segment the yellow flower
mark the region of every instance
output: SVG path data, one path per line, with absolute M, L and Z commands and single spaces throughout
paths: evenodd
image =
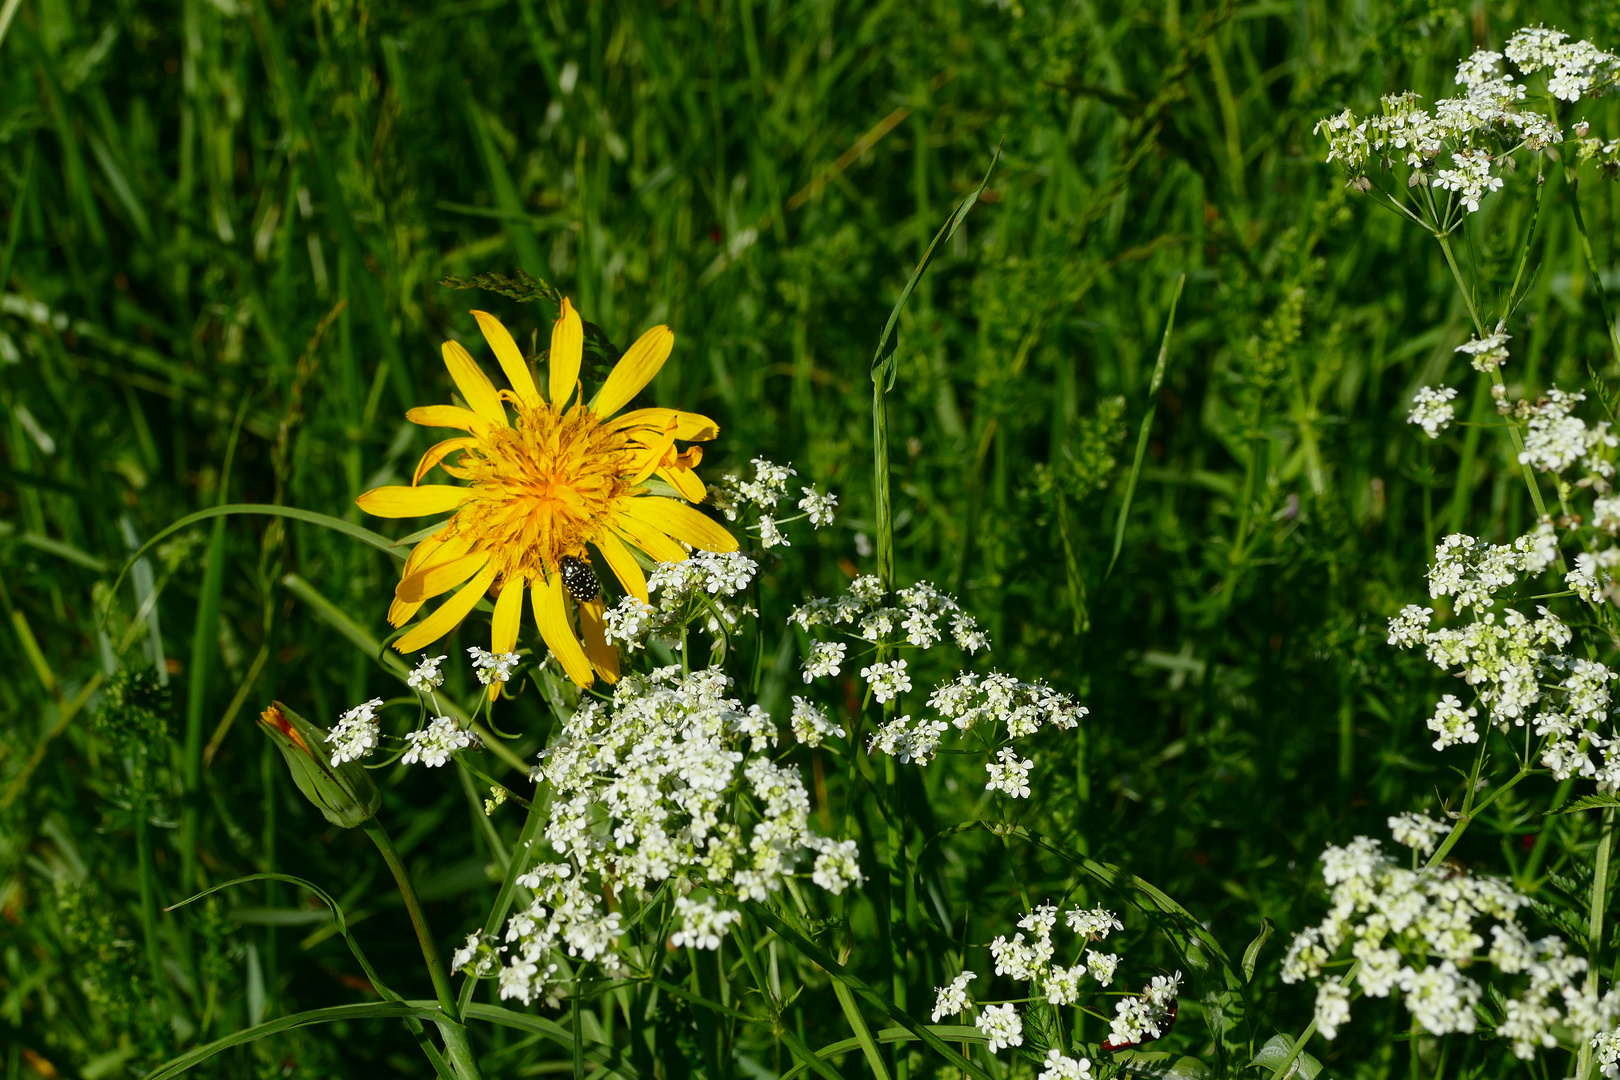
M 675 336 L 663 325 L 646 332 L 621 358 L 594 399 L 585 403 L 579 381 L 584 333 L 579 316 L 565 298 L 551 336 L 548 400 L 542 397 L 512 336 L 495 317 L 472 312 L 512 388 L 499 391 L 462 346 L 450 340 L 441 348 L 446 365 L 467 407 L 440 405 L 410 409 L 406 418 L 423 426 L 459 429 L 467 434 L 436 444 L 419 461 L 411 486 L 382 487 L 362 494 L 356 503 L 370 515 L 399 518 L 455 512 L 443 528 L 416 545 L 406 561 L 388 616 L 392 626 L 402 626 L 431 598 L 461 588 L 396 642 L 398 651 L 412 653 L 446 635 L 493 589 L 492 650 L 509 653 L 517 643 L 526 591 L 543 639 L 570 678 L 582 687 L 619 678 L 618 656 L 603 634 L 604 601 L 586 569 L 597 554 L 629 594 L 647 602 L 647 582 L 630 546 L 661 562 L 685 560 L 683 544 L 709 551 L 735 551 L 738 543 L 726 530 L 689 504 L 703 501 L 705 489 L 693 470 L 701 460 L 701 446 L 680 451 L 675 443 L 713 440 L 718 426 L 706 416 L 664 408 L 643 408 L 615 416 L 657 373 L 670 353 Z M 468 486 L 420 484 L 436 464 Z M 687 501 L 650 494 L 644 482 L 656 474 Z M 569 607 L 578 611 L 578 633 Z

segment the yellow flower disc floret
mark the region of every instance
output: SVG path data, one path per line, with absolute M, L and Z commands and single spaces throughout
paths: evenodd
M 565 559 L 591 563 L 598 554 L 628 594 L 647 601 L 646 577 L 629 548 L 637 548 L 657 562 L 686 559 L 685 545 L 711 551 L 736 550 L 735 538 L 692 506 L 706 495 L 694 471 L 702 456 L 700 446 L 679 450 L 678 442 L 708 441 L 719 431 L 708 417 L 661 407 L 616 414 L 657 374 L 673 347 L 673 334 L 662 325 L 647 332 L 624 354 L 592 402 L 576 399 L 583 344 L 582 323 L 566 298 L 552 334 L 547 397 L 542 398 L 521 352 L 503 325 L 487 313 L 473 312 L 512 389 L 498 390 L 461 345 L 446 341 L 443 358 L 467 406 L 429 406 L 409 410 L 407 418 L 423 426 L 456 428 L 467 434 L 440 442 L 423 455 L 410 484 L 368 491 L 356 501 L 366 512 L 382 517 L 409 517 L 454 512 L 443 528 L 418 544 L 407 559 L 388 614 L 391 625 L 402 626 L 431 598 L 456 589 L 454 595 L 395 642 L 401 652 L 415 651 L 450 633 L 486 594 L 496 596 L 491 645 L 497 654 L 516 647 L 526 593 L 541 635 L 569 677 L 581 686 L 618 677 L 618 656 L 603 635 L 604 598 L 570 598 L 561 574 Z M 436 465 L 467 486 L 420 484 Z M 678 499 L 650 494 L 645 482 L 656 475 L 681 495 Z

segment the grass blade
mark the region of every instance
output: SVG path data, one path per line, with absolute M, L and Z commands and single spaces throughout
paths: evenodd
M 440 1021 L 444 1019 L 438 1009 L 412 1004 L 374 1002 L 317 1009 L 291 1015 L 231 1034 L 174 1058 L 147 1075 L 145 1080 L 168 1080 L 225 1051 L 279 1033 L 310 1025 L 362 1019 L 391 1017 L 425 1019 Z
M 1111 573 L 1121 552 L 1129 513 L 1146 451 L 1157 404 L 1157 395 L 1166 370 L 1169 345 L 1177 307 L 1186 279 L 1184 272 L 1179 276 L 1172 299 L 1156 363 L 1150 382 L 1148 405 L 1141 424 L 1131 471 L 1116 522 L 1111 557 L 1104 575 L 1105 582 Z

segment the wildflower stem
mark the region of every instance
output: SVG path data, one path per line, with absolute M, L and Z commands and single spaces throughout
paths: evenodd
M 1615 811 L 1611 805 L 1602 811 L 1600 836 L 1595 856 L 1589 913 L 1587 991 L 1595 996 L 1598 989 L 1597 979 L 1601 958 Z M 1578 1056 L 1575 1075 L 1578 1080 L 1586 1080 L 1590 1075 L 1593 1063 L 1592 1047 L 1583 1039 Z
M 908 906 L 911 891 L 907 888 L 902 810 L 898 789 L 897 763 L 892 755 L 885 755 L 885 789 L 888 801 L 886 852 L 888 863 L 888 889 L 890 962 L 891 966 L 891 1000 L 899 1011 L 907 1008 L 907 957 L 906 934 Z M 894 1054 L 894 1064 L 897 1080 L 908 1080 L 909 1068 L 906 1051 L 897 1047 Z M 893 698 L 885 706 L 886 717 L 892 712 L 894 703 Z
M 447 1017 L 438 1024 L 448 1060 L 460 1080 L 477 1080 L 481 1075 L 465 1029 L 460 1022 L 460 1015 L 442 960 L 411 881 L 386 830 L 374 816 L 360 826 L 379 850 L 395 879 L 408 915 L 413 925 L 439 1005 Z
M 1439 243 L 1467 306 L 1478 336 L 1484 338 L 1486 332 L 1460 270 L 1448 234 L 1436 231 L 1434 235 Z M 1544 501 L 1531 466 L 1526 462 L 1520 461 L 1520 466 L 1539 520 L 1545 517 L 1547 513 Z M 1508 424 L 1508 431 L 1513 444 L 1516 459 L 1523 451 L 1523 438 L 1517 424 Z M 1504 382 L 1499 368 L 1492 367 L 1489 373 L 1493 386 L 1503 386 Z M 1467 479 L 1459 474 L 1458 482 L 1460 490 Z

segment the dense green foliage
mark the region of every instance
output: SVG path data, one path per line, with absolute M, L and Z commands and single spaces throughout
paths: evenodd
M 0 43 L 0 787 L 0 1033 L 8 1075 L 137 1075 L 195 1044 L 295 1011 L 377 1000 L 323 907 L 286 883 L 254 883 L 169 913 L 165 906 L 236 875 L 278 870 L 314 880 L 334 896 L 380 974 L 409 997 L 428 993 L 414 938 L 377 852 L 302 801 L 253 717 L 274 697 L 321 721 L 396 684 L 362 642 L 381 636 L 398 563 L 340 532 L 263 514 L 219 517 L 170 535 L 118 580 L 129 554 L 179 517 L 224 503 L 278 503 L 376 528 L 352 506 L 360 491 L 405 477 L 430 438 L 401 419 L 406 407 L 449 399 L 438 343 L 476 338 L 471 306 L 545 336 L 556 307 L 438 285 L 441 277 L 520 268 L 557 287 L 620 348 L 658 321 L 676 331 L 675 356 L 646 396 L 720 421 L 704 470 L 717 473 L 763 455 L 840 494 L 841 522 L 765 559 L 761 700 L 779 710 L 797 676 L 798 639 L 780 629 L 790 604 L 868 569 L 874 520 L 870 362 L 884 318 L 938 225 L 1002 152 L 989 186 L 903 312 L 889 415 L 898 578 L 952 589 L 991 631 L 998 668 L 1075 693 L 1093 711 L 1078 735 L 1043 734 L 1023 824 L 1153 883 L 1191 911 L 1235 957 L 1269 919 L 1277 928 L 1243 994 L 1259 1040 L 1306 1024 L 1311 995 L 1276 978 L 1286 933 L 1319 918 L 1317 853 L 1459 787 L 1423 725 L 1441 678 L 1384 644 L 1384 618 L 1424 595 L 1423 568 L 1439 534 L 1461 529 L 1501 542 L 1533 524 L 1519 471 L 1497 431 L 1460 426 L 1432 445 L 1404 420 L 1412 390 L 1449 374 L 1477 419 L 1491 412 L 1452 351 L 1471 331 L 1462 296 L 1429 236 L 1346 189 L 1310 128 L 1320 116 L 1403 87 L 1444 95 L 1457 59 L 1531 21 L 1620 46 L 1620 8 L 1605 2 L 1458 5 L 1444 0 L 1163 3 L 769 0 L 436 3 L 23 0 Z M 520 816 L 486 816 L 468 773 L 378 770 L 383 812 L 444 944 L 483 919 Z M 1071 864 L 1041 848 L 977 832 L 919 856 L 926 917 L 912 928 L 912 1012 L 924 1014 L 953 944 L 1009 931 L 1024 904 L 1075 885 Z M 1550 170 L 1509 380 L 1523 392 L 1586 382 L 1611 359 L 1559 169 Z M 1579 876 L 1596 821 L 1545 817 L 1556 785 L 1542 775 L 1493 806 L 1453 853 L 1559 905 L 1548 871 Z M 213 1060 L 216 1075 L 432 1075 L 398 1019 L 362 1019 L 289 1031 Z M 775 1075 L 792 1058 L 751 1028 L 735 1033 L 741 1064 L 714 1061 L 711 1019 L 667 998 L 656 1031 L 664 1075 Z M 1487 290 L 1505 288 L 1536 178 L 1524 170 L 1459 233 L 1459 250 Z M 1407 1067 L 1403 1015 L 1387 1002 L 1318 1054 L 1331 1069 L 1371 1077 Z M 917 840 L 989 813 L 976 776 L 906 772 Z M 1117 565 L 1107 571 L 1155 359 L 1180 274 L 1187 279 Z M 488 1028 L 486 1076 L 575 1069 L 556 1042 Z M 827 983 L 810 971 L 794 1024 L 812 1047 L 850 1036 Z M 554 720 L 533 691 L 497 708 L 518 757 L 531 758 Z M 1611 266 L 1620 189 L 1592 178 L 1581 200 L 1600 266 Z M 1192 996 L 1164 1049 L 1203 1056 L 1211 1040 Z M 889 957 L 857 949 L 849 963 L 876 983 Z M 1178 962 L 1139 920 L 1137 954 Z M 1606 100 L 1584 114 L 1605 137 L 1620 135 Z M 448 650 L 487 640 L 479 615 Z

